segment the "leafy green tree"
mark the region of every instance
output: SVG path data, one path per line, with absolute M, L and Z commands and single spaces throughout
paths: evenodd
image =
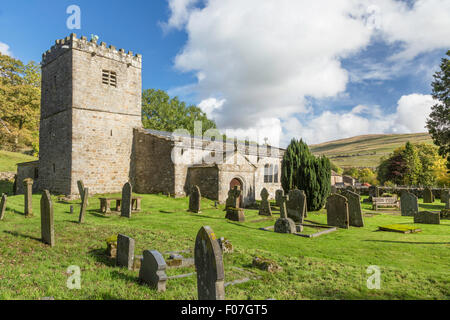
M 422 165 L 419 157 L 417 148 L 413 147 L 413 145 L 408 141 L 405 146 L 405 148 L 402 153 L 402 156 L 405 162 L 405 171 L 403 175 L 403 185 L 417 185 L 419 181 L 419 176 L 422 170 Z
M 172 132 L 178 129 L 185 129 L 194 134 L 194 121 L 202 121 L 202 133 L 210 129 L 216 129 L 216 125 L 214 121 L 208 119 L 205 113 L 201 109 L 194 105 L 186 106 L 185 102 L 181 102 L 177 96 L 171 99 L 167 93 L 162 90 L 148 89 L 143 91 L 142 100 L 142 120 L 144 128 Z
M 281 184 L 286 193 L 293 189 L 297 189 L 304 190 L 306 195 L 307 200 L 308 210 L 313 211 L 321 209 L 325 203 L 327 197 L 330 192 L 331 184 L 331 164 L 329 159 L 324 156 L 317 158 L 311 153 L 307 145 L 301 140 L 292 139 L 283 157 L 282 164 Z
M 36 63 L 32 62 L 25 65 L 19 60 L 8 56 L 0 54 L 0 148 L 15 150 L 22 146 L 35 146 L 38 142 L 39 118 L 40 108 L 40 96 L 41 92 L 40 87 L 41 80 L 40 67 Z
M 447 167 L 450 171 L 450 60 L 447 58 L 443 58 L 440 66 L 440 70 L 434 74 L 434 80 L 432 83 L 432 97 L 439 102 L 432 106 L 432 111 L 427 120 L 427 128 L 434 142 L 439 148 L 439 153 L 442 157 L 447 158 Z M 450 50 L 445 54 L 450 57 Z

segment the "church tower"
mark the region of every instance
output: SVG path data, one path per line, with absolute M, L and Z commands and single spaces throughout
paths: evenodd
M 131 159 L 133 136 L 133 129 L 142 127 L 141 116 L 141 101 L 142 83 L 141 79 L 142 57 L 138 54 L 127 53 L 122 49 L 118 50 L 113 46 L 107 47 L 103 41 L 99 44 L 94 40 L 88 41 L 86 37 L 77 38 L 75 33 L 64 39 L 56 40 L 55 45 L 42 56 L 42 92 L 41 101 L 39 169 L 39 189 L 47 189 L 56 194 L 78 195 L 77 181 L 81 179 L 89 190 L 89 194 L 119 192 L 125 182 L 130 180 Z

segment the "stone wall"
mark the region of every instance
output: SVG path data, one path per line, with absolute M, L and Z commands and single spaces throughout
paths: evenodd
M 217 165 L 213 165 L 209 166 L 205 166 L 193 167 L 188 168 L 188 172 L 187 176 L 185 189 L 188 194 L 190 186 L 195 185 L 199 186 L 202 198 L 203 197 L 214 200 L 219 200 L 218 189 L 219 191 L 219 171 Z
M 138 193 L 166 193 L 175 194 L 175 167 L 171 159 L 171 153 L 174 142 L 169 139 L 158 137 L 147 133 L 142 130 L 135 129 L 134 133 L 132 174 L 134 191 Z

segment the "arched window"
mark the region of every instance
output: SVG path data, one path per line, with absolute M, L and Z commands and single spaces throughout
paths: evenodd
M 273 181 L 273 165 L 267 164 L 265 164 L 264 169 L 264 183 L 272 183 Z
M 274 183 L 278 183 L 279 169 L 279 167 L 277 163 L 274 167 L 273 176 L 273 181 Z

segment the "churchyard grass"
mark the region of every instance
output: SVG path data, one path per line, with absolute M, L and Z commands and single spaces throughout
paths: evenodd
M 41 242 L 39 203 L 41 195 L 35 194 L 33 198 L 33 218 L 25 218 L 23 214 L 24 195 L 8 197 L 7 211 L 4 220 L 0 222 L 0 299 L 38 299 L 51 296 L 57 299 L 197 299 L 196 276 L 168 280 L 166 292 L 159 292 L 138 283 L 138 272 L 119 267 L 106 254 L 106 238 L 119 233 L 132 237 L 136 242 L 135 254 L 141 255 L 143 250 L 157 250 L 161 253 L 193 249 L 196 235 L 201 226 L 209 225 L 217 236 L 231 240 L 235 252 L 224 254 L 225 282 L 249 277 L 254 279 L 245 283 L 229 286 L 225 290 L 228 299 L 450 299 L 450 281 L 447 273 L 450 268 L 450 220 L 442 220 L 440 225 L 419 224 L 422 232 L 415 234 L 406 234 L 378 231 L 378 226 L 390 224 L 406 224 L 414 226 L 413 217 L 401 217 L 399 211 L 388 210 L 372 211 L 370 204 L 363 203 L 363 211 L 373 215 L 365 217 L 365 228 L 352 227 L 310 239 L 292 235 L 258 230 L 273 224 L 280 214 L 276 209 L 272 218 L 258 215 L 258 209 L 245 209 L 245 223 L 240 223 L 226 220 L 223 204 L 216 209 L 213 201 L 202 199 L 201 214 L 187 212 L 189 198 L 174 199 L 163 195 L 142 195 L 142 212 L 132 214 L 131 219 L 123 218 L 119 214 L 106 217 L 99 212 L 99 195 L 90 198 L 84 223 L 78 225 L 79 201 L 63 202 L 53 195 L 56 246 L 52 248 Z M 270 273 L 252 267 L 252 260 L 255 255 L 273 260 L 283 268 L 281 272 Z M 371 265 L 378 265 L 381 271 L 381 289 L 368 290 L 366 268 Z M 66 271 L 71 264 L 81 267 L 81 289 L 68 289 L 65 284 L 69 276 Z M 317 222 L 326 224 L 326 214 L 322 211 L 308 213 L 305 223 Z M 423 204 L 420 198 L 420 210 L 438 210 L 444 206 L 438 199 L 432 204 Z M 167 269 L 167 276 L 194 272 L 194 267 L 179 269 Z M 314 228 L 305 227 L 304 233 L 317 232 Z M 186 257 L 193 257 L 193 253 L 180 253 Z M 74 213 L 70 214 L 69 205 L 74 205 Z

